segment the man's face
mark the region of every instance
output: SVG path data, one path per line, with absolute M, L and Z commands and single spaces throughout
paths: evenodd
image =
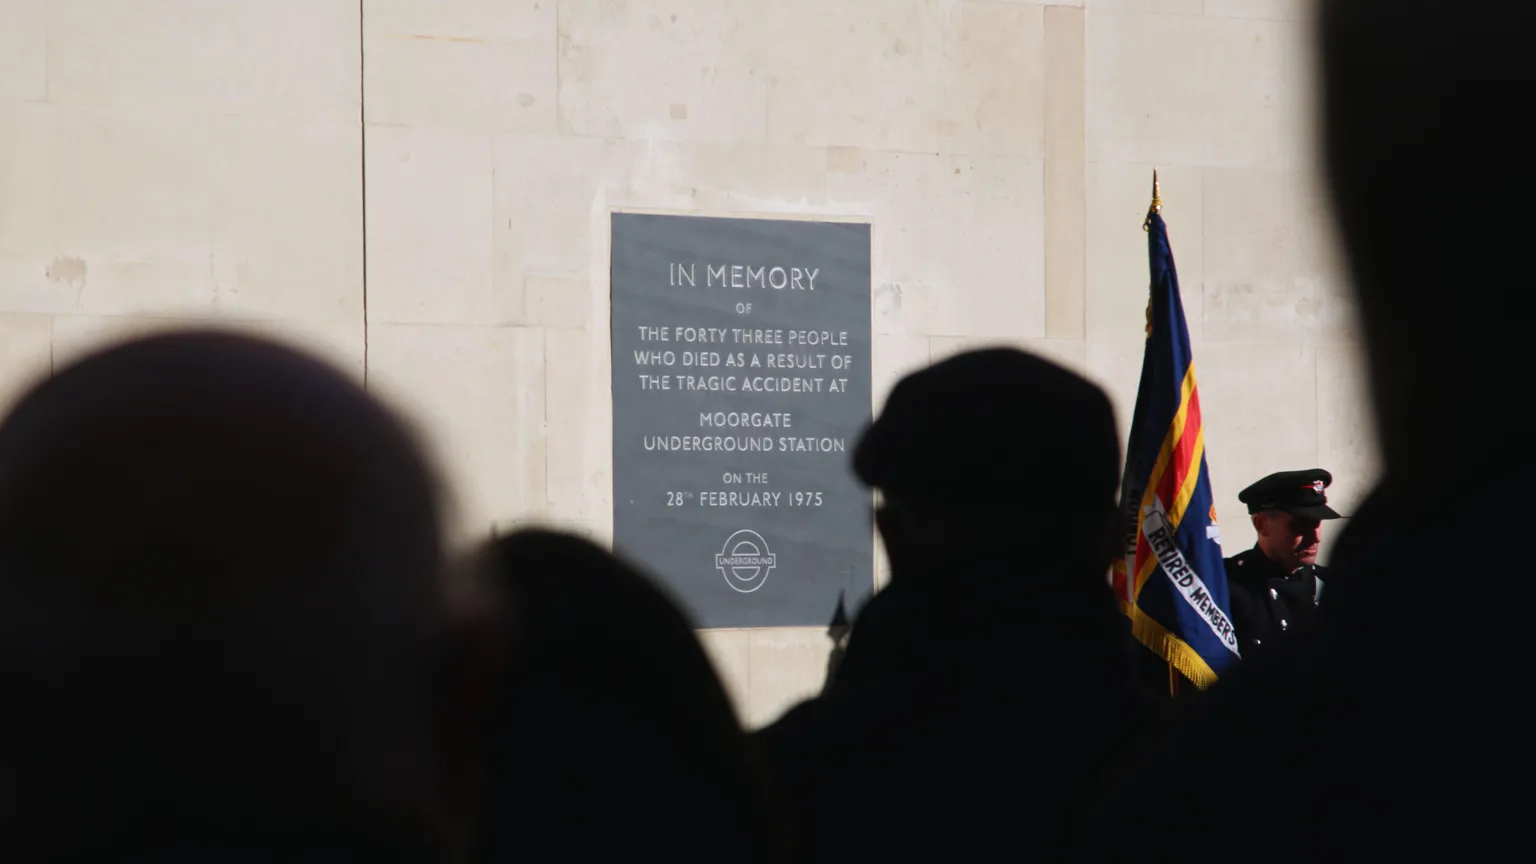
M 1277 511 L 1270 511 L 1254 515 L 1253 522 L 1258 534 L 1258 544 L 1267 556 L 1288 572 L 1303 566 L 1315 564 L 1320 540 L 1320 521 Z

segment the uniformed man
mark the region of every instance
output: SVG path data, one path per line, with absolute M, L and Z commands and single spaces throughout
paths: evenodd
M 1283 634 L 1305 627 L 1314 615 L 1328 573 L 1316 564 L 1322 522 L 1342 517 L 1327 504 L 1326 491 L 1333 481 L 1330 472 L 1320 469 L 1275 473 L 1242 490 L 1238 499 L 1247 506 L 1258 536 L 1255 547 L 1225 561 L 1230 592 L 1232 620 L 1243 656 L 1248 657 Z

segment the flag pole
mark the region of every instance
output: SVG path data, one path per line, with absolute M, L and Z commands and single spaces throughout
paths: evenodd
M 1154 168 L 1152 200 L 1143 227 L 1145 232 L 1150 230 L 1151 219 L 1153 215 L 1160 215 L 1162 211 L 1162 202 L 1160 194 L 1160 184 L 1158 170 Z
M 1152 199 L 1143 227 L 1144 232 L 1149 232 L 1152 216 L 1161 214 L 1162 208 L 1162 202 L 1160 192 L 1160 184 L 1158 170 L 1154 167 Z M 1152 323 L 1152 302 L 1150 294 L 1146 310 L 1146 325 L 1145 329 L 1146 335 L 1150 338 Z
M 1158 169 L 1154 167 L 1153 179 L 1152 198 L 1143 227 L 1144 231 L 1150 232 L 1151 221 L 1154 215 L 1161 215 L 1163 204 L 1161 197 L 1160 180 Z M 1169 693 L 1171 697 L 1177 700 L 1179 693 L 1179 679 L 1181 675 L 1170 656 L 1167 660 Z M 1147 308 L 1147 331 L 1150 336 L 1152 304 L 1150 296 Z

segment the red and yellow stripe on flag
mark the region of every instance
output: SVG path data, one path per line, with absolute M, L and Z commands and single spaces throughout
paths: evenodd
M 1137 544 L 1134 560 L 1136 575 L 1132 603 L 1140 595 L 1157 562 L 1143 531 L 1145 515 L 1155 499 L 1173 504 L 1166 509 L 1169 522 L 1176 530 L 1194 494 L 1204 456 L 1204 442 L 1199 399 L 1194 366 L 1191 362 L 1182 383 L 1179 407 L 1158 454 L 1151 480 L 1143 497 L 1137 523 Z

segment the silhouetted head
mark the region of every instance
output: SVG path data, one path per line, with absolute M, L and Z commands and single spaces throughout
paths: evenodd
M 339 372 L 297 353 L 259 340 L 218 333 L 180 333 L 127 343 L 67 367 L 24 397 L 0 427 L 0 655 L 7 705 L 0 724 L 0 843 L 47 843 L 50 860 L 197 851 L 210 857 L 314 849 L 410 852 L 427 843 L 433 787 L 429 687 L 443 603 L 437 579 L 440 553 L 434 483 L 412 439 L 394 417 Z
M 1427 466 L 1443 456 L 1448 424 L 1481 437 L 1514 433 L 1518 424 L 1498 423 L 1515 394 L 1506 389 L 1530 369 L 1525 317 L 1508 313 L 1529 290 L 1530 205 L 1536 198 L 1536 162 L 1531 161 L 1524 112 L 1510 108 L 1536 102 L 1536 68 L 1529 55 L 1536 42 L 1536 4 L 1525 0 L 1496 0 L 1449 6 L 1436 0 L 1322 0 L 1320 18 L 1324 157 L 1366 337 L 1379 428 L 1388 465 L 1405 460 Z M 1472 457 L 1504 458 L 1500 447 L 1482 446 Z
M 607 552 L 580 538 L 543 531 L 525 531 L 494 541 L 481 564 L 483 577 L 504 619 L 494 706 L 487 717 L 486 793 L 480 808 L 480 852 L 486 861 L 538 854 L 552 845 L 574 861 L 587 853 L 692 858 L 723 853 L 755 860 L 775 860 L 779 820 L 755 758 L 726 693 L 686 617 L 649 580 Z
M 1012 349 L 990 349 L 961 354 L 912 374 L 896 384 L 880 416 L 857 445 L 854 469 L 864 483 L 881 491 L 882 505 L 878 518 L 896 576 L 962 560 L 992 562 L 991 571 L 1008 571 L 1032 561 L 1106 568 L 1115 553 L 1119 446 L 1112 406 L 1103 391 L 1080 376 L 1036 356 Z

